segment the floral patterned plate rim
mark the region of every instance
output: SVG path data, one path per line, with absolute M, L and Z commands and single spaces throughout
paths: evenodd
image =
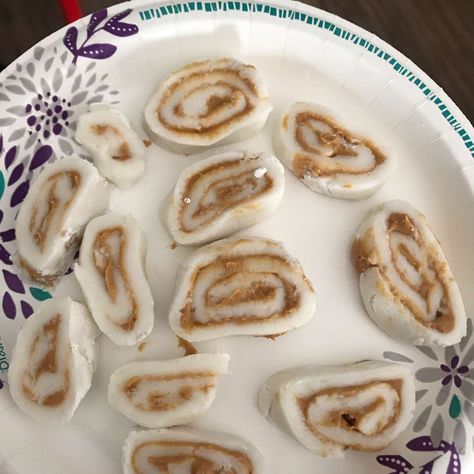
M 363 103 L 368 116 L 392 107 L 394 112 L 387 120 L 385 131 L 415 142 L 424 167 L 429 160 L 424 155 L 433 154 L 432 180 L 440 179 L 441 170 L 446 171 L 448 188 L 459 188 L 450 199 L 448 210 L 454 210 L 452 221 L 440 226 L 442 231 L 473 213 L 473 127 L 446 94 L 412 62 L 374 35 L 338 17 L 297 2 L 195 1 L 142 1 L 124 3 L 95 13 L 54 33 L 25 53 L 0 74 L 0 269 L 2 273 L 0 336 L 0 413 L 4 414 L 10 436 L 0 436 L 0 472 L 26 473 L 29 463 L 38 462 L 44 472 L 77 472 L 63 460 L 47 465 L 41 455 L 40 435 L 56 437 L 50 430 L 33 426 L 16 411 L 7 392 L 8 361 L 15 335 L 24 320 L 31 316 L 38 302 L 51 297 L 50 293 L 23 282 L 16 273 L 12 260 L 15 250 L 14 220 L 32 178 L 45 163 L 72 153 L 87 156 L 73 140 L 76 116 L 91 102 L 106 101 L 130 113 L 135 126 L 140 129 L 140 108 L 160 75 L 195 57 L 233 55 L 255 62 L 269 82 L 272 70 L 282 77 L 292 77 L 292 65 L 305 73 L 329 104 L 340 105 L 343 97 L 354 95 L 358 111 Z M 468 472 L 474 458 L 474 343 L 472 323 L 469 319 L 467 335 L 459 345 L 436 351 L 425 348 L 408 348 L 381 336 L 371 352 L 373 357 L 413 365 L 417 381 L 417 411 L 409 429 L 401 442 L 379 454 L 349 456 L 354 472 L 364 472 L 365 466 L 372 472 Z M 145 93 L 132 90 L 129 80 L 134 78 L 133 72 L 124 70 L 130 65 L 143 69 L 154 66 L 158 72 L 146 81 Z M 453 244 L 469 251 L 474 232 L 467 224 Z M 86 444 L 88 431 L 95 431 L 83 418 L 72 431 Z M 114 462 L 108 458 L 117 452 L 117 441 L 111 442 L 101 461 L 105 473 Z M 210 350 L 225 349 L 231 352 L 244 343 L 234 341 L 203 345 Z M 172 177 L 188 162 L 184 160 L 173 170 L 175 162 L 171 154 L 161 152 Z M 166 248 L 166 257 L 174 267 L 186 251 Z M 56 295 L 76 291 L 70 275 L 65 285 L 58 288 Z M 458 264 L 466 286 L 471 274 L 466 268 L 472 259 Z M 278 221 L 259 228 L 279 237 Z M 158 353 L 159 357 L 172 356 L 177 349 L 172 345 Z M 157 301 L 169 300 L 169 289 L 158 290 Z M 339 464 L 325 463 L 327 472 L 338 472 Z M 157 51 L 155 46 L 161 43 L 171 45 L 170 51 Z M 275 430 L 264 421 L 254 431 Z M 353 219 L 358 219 L 375 201 L 370 201 Z M 122 357 L 126 359 L 143 356 L 129 351 Z M 416 139 L 409 133 L 413 125 L 420 134 Z M 107 369 L 117 363 L 112 357 L 105 365 Z M 249 142 L 268 147 L 268 140 Z M 235 427 L 244 436 L 247 432 L 236 422 Z M 302 461 L 301 473 L 306 473 L 308 462 Z M 127 198 L 117 193 L 117 205 Z M 377 331 L 367 323 L 367 335 Z M 313 42 L 313 48 L 302 47 L 306 41 Z M 116 350 L 105 343 L 105 353 Z M 214 428 L 212 421 L 204 421 L 204 426 Z M 130 429 L 122 420 L 121 430 Z M 312 95 L 301 86 L 301 94 Z M 215 417 L 222 413 L 225 399 Z M 321 199 L 305 194 L 304 199 Z M 470 296 L 466 308 L 473 308 Z M 245 342 L 253 351 L 255 343 Z M 279 90 L 273 82 L 269 90 Z M 367 71 L 377 71 L 372 78 Z M 303 257 L 306 244 L 301 244 Z M 159 153 L 154 146 L 150 153 Z M 456 263 L 463 258 L 455 255 Z

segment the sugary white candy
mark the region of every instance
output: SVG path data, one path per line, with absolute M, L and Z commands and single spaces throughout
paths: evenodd
M 141 177 L 145 169 L 145 147 L 143 142 L 133 129 L 127 117 L 107 104 L 95 103 L 89 106 L 89 111 L 81 115 L 78 120 L 75 138 L 77 142 L 86 148 L 91 155 L 97 168 L 103 176 L 118 186 L 128 185 Z
M 253 237 L 241 237 L 221 240 L 208 245 L 198 250 L 183 263 L 178 274 L 175 295 L 170 309 L 169 320 L 172 330 L 182 338 L 191 341 L 200 341 L 232 335 L 278 335 L 306 324 L 314 315 L 316 304 L 315 293 L 299 262 L 289 255 L 281 243 L 268 239 Z
M 187 154 L 199 152 L 214 145 L 232 143 L 250 138 L 263 127 L 272 108 L 269 102 L 266 88 L 254 67 L 233 59 L 220 59 L 214 61 L 210 60 L 189 64 L 169 75 L 158 85 L 144 111 L 144 120 L 148 133 L 157 144 L 174 152 Z
M 263 474 L 264 470 L 263 456 L 256 448 L 245 441 L 235 436 L 227 434 L 193 429 L 176 429 L 151 430 L 132 432 L 127 439 L 123 448 L 124 458 L 124 474 L 159 474 L 163 473 L 176 474 Z
M 94 219 L 89 223 L 85 231 L 80 253 L 80 263 L 75 265 L 75 274 L 84 294 L 85 299 L 94 319 L 99 327 L 111 340 L 120 345 L 133 345 L 147 337 L 154 326 L 154 304 L 152 294 L 145 274 L 146 238 L 135 219 L 131 215 L 123 216 L 112 212 Z
M 255 224 L 275 211 L 281 202 L 285 186 L 283 166 L 275 157 L 267 153 L 255 153 L 239 151 L 232 151 L 213 156 L 195 163 L 184 170 L 179 177 L 175 187 L 165 202 L 162 214 L 163 222 L 176 242 L 185 245 L 192 245 L 206 243 L 231 234 L 239 230 Z
M 120 368 L 111 375 L 108 394 L 110 404 L 128 418 L 139 425 L 151 428 L 158 428 L 186 424 L 201 416 L 210 406 L 215 399 L 219 375 L 227 373 L 229 358 L 228 354 L 196 354 L 176 359 L 156 361 L 138 361 L 132 362 Z
M 417 345 L 438 346 L 446 346 L 457 344 L 466 333 L 466 315 L 460 291 L 441 247 L 422 213 L 407 202 L 396 200 L 377 206 L 363 223 L 356 234 L 352 250 L 353 262 L 360 275 L 360 290 L 368 314 L 379 326 L 394 338 Z
M 396 159 L 394 154 L 381 145 L 343 128 L 343 122 L 336 117 L 333 112 L 317 104 L 296 102 L 283 112 L 274 131 L 273 143 L 276 154 L 287 168 L 291 170 L 301 181 L 313 191 L 333 197 L 348 199 L 364 199 L 376 193 L 384 184 L 396 168 Z
M 47 165 L 35 180 L 22 205 L 16 223 L 16 238 L 19 256 L 19 265 L 31 280 L 42 286 L 53 286 L 68 268 L 78 248 L 85 227 L 89 220 L 107 210 L 109 199 L 109 191 L 106 183 L 93 165 L 78 157 L 68 157 Z
M 346 448 L 363 451 L 377 451 L 383 449 L 403 431 L 411 420 L 415 406 L 415 390 L 414 379 L 409 367 L 403 365 L 373 361 L 367 361 L 354 364 L 338 366 L 312 366 L 282 371 L 270 377 L 260 391 L 258 403 L 261 412 L 294 437 L 309 450 L 323 457 L 344 457 Z
M 46 300 L 40 307 L 25 323 L 18 335 L 9 370 L 9 386 L 12 397 L 20 409 L 30 416 L 40 421 L 54 423 L 63 423 L 70 420 L 79 404 L 90 388 L 92 376 L 95 369 L 96 349 L 95 339 L 99 333 L 84 305 L 67 298 Z

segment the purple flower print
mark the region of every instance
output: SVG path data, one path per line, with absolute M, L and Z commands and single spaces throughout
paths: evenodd
M 78 43 L 79 31 L 74 25 L 67 30 L 63 40 L 64 45 L 73 55 L 73 64 L 77 63 L 79 57 L 102 60 L 111 57 L 117 50 L 117 46 L 107 43 L 90 43 L 91 40 L 98 32 L 103 31 L 118 37 L 127 37 L 137 34 L 139 30 L 137 25 L 132 24 L 121 21 L 131 13 L 132 9 L 125 10 L 113 16 L 104 23 L 107 18 L 107 8 L 91 14 L 85 37 L 79 46 Z
M 26 319 L 32 314 L 33 310 L 31 305 L 25 300 L 26 296 L 25 286 L 17 275 L 14 269 L 11 256 L 12 250 L 9 246 L 15 241 L 15 228 L 4 225 L 5 212 L 0 208 L 0 261 L 2 265 L 1 274 L 3 278 L 5 291 L 1 297 L 1 304 L 3 313 L 7 319 L 15 319 L 19 310 Z M 7 182 L 7 187 L 14 187 L 10 199 L 10 207 L 15 207 L 21 203 L 28 191 L 31 172 L 36 168 L 43 165 L 48 160 L 51 155 L 51 147 L 46 145 L 38 148 L 34 154 L 29 166 L 27 167 L 27 161 L 16 163 L 18 147 L 14 146 L 9 149 L 5 153 L 2 148 L 3 144 L 3 137 L 0 133 L 0 159 L 4 158 L 5 170 L 10 173 Z M 0 197 L 4 194 L 5 186 L 0 191 Z M 1 172 L 0 174 L 3 184 L 5 181 Z
M 429 361 L 416 371 L 415 375 L 418 385 L 416 393 L 417 411 L 412 427 L 414 432 L 418 433 L 428 428 L 431 439 L 435 445 L 443 439 L 452 439 L 460 453 L 464 453 L 467 442 L 468 433 L 466 424 L 471 423 L 474 427 L 474 385 L 473 381 L 474 367 L 474 349 L 473 326 L 472 319 L 467 320 L 467 334 L 458 345 L 448 347 L 444 349 L 434 350 L 428 347 L 416 347 Z M 401 363 L 414 364 L 413 360 L 405 355 L 388 351 L 383 354 L 385 358 Z M 433 395 L 435 399 L 430 399 L 429 394 Z
M 4 287 L 8 288 L 3 293 L 1 300 L 2 308 L 4 315 L 9 319 L 15 319 L 17 312 L 17 308 L 12 294 L 23 295 L 25 294 L 25 288 L 22 282 L 15 272 L 12 264 L 10 252 L 5 247 L 5 243 L 13 241 L 15 237 L 15 233 L 14 229 L 0 230 L 0 252 L 2 264 L 9 267 L 1 270 L 4 283 Z M 27 318 L 32 314 L 33 310 L 30 304 L 23 299 L 20 299 L 20 308 L 24 317 Z M 0 210 L 0 225 L 1 225 L 4 215 L 3 211 Z
M 376 457 L 377 462 L 384 466 L 388 467 L 393 470 L 387 474 L 404 474 L 409 472 L 414 466 L 408 462 L 403 456 L 397 455 L 380 455 Z
M 13 245 L 15 239 L 14 220 L 20 206 L 29 191 L 31 179 L 45 164 L 74 153 L 84 157 L 84 151 L 73 139 L 77 117 L 86 110 L 88 105 L 95 102 L 106 102 L 112 105 L 118 104 L 119 91 L 109 87 L 109 72 L 99 72 L 96 59 L 103 59 L 116 51 L 116 46 L 91 41 L 99 36 L 127 37 L 138 33 L 138 26 L 122 21 L 131 13 L 129 9 L 108 18 L 106 9 L 91 15 L 87 31 L 78 30 L 74 27 L 70 28 L 63 40 L 64 45 L 36 46 L 24 61 L 13 66 L 8 75 L 3 75 L 0 84 L 0 158 L 3 164 L 0 174 L 0 195 L 2 202 L 0 217 L 0 278 L 4 283 L 0 296 L 0 302 L 3 314 L 9 320 L 18 319 L 19 314 L 27 318 L 33 313 L 33 301 L 42 301 L 52 296 L 39 288 L 25 286 L 14 270 L 11 254 L 17 251 Z M 86 65 L 75 65 L 78 57 L 90 57 Z M 69 57 L 72 51 L 74 58 L 71 65 Z M 77 47 L 79 35 L 83 44 Z
M 438 394 L 436 398 L 436 404 L 441 407 L 448 399 L 453 389 L 453 385 L 467 400 L 474 401 L 474 385 L 472 381 L 470 367 L 474 360 L 474 348 L 467 346 L 467 341 L 471 339 L 472 333 L 472 321 L 468 320 L 468 331 L 466 336 L 458 346 L 453 346 L 447 347 L 444 351 L 444 360 L 435 353 L 430 348 L 419 348 L 423 353 L 433 360 L 437 362 L 437 366 L 425 367 L 417 370 L 415 374 L 417 380 L 425 384 L 431 384 L 440 382 Z
M 407 443 L 408 448 L 413 451 L 438 453 L 437 456 L 421 466 L 420 474 L 432 474 L 434 466 L 437 460 L 444 454 L 449 453 L 450 459 L 446 470 L 446 474 L 461 474 L 461 460 L 455 444 L 447 442 L 443 440 L 437 445 L 435 446 L 429 436 L 423 436 L 416 438 Z
M 444 386 L 450 384 L 453 379 L 455 384 L 459 388 L 462 384 L 462 378 L 460 377 L 466 376 L 470 369 L 467 365 L 462 365 L 458 367 L 459 361 L 459 356 L 453 356 L 449 365 L 443 364 L 440 365 L 441 370 L 448 373 L 442 380 L 441 382 Z
M 5 161 L 5 169 L 9 174 L 7 183 L 8 187 L 14 187 L 10 199 L 10 207 L 15 207 L 22 203 L 28 192 L 30 180 L 33 171 L 42 166 L 52 158 L 52 148 L 48 145 L 43 145 L 36 148 L 30 162 L 30 157 L 26 156 L 21 162 L 17 163 L 17 158 L 19 154 L 19 146 L 12 146 L 5 154 L 4 163 Z M 3 241 L 10 241 L 15 239 L 14 230 L 10 229 L 9 231 L 2 232 L 0 235 Z M 6 258 L 3 247 L 0 247 L 0 260 L 3 261 L 2 256 Z M 0 133 L 0 139 L 2 138 Z
M 23 65 L 17 64 L 17 73 L 7 76 L 4 88 L 5 92 L 0 99 L 8 104 L 2 104 L 0 119 L 0 126 L 7 144 L 21 147 L 21 153 L 34 149 L 34 145 L 39 146 L 47 143 L 56 148 L 56 153 L 62 155 L 70 155 L 74 152 L 81 154 L 83 150 L 73 139 L 77 117 L 90 103 L 103 101 L 112 104 L 118 103 L 115 96 L 120 93 L 116 90 L 111 90 L 107 83 L 108 73 L 98 74 L 94 60 L 84 68 L 79 68 L 74 64 L 67 66 L 68 51 L 60 52 L 56 46 L 48 50 L 36 46 L 34 53 L 35 60 Z M 4 164 L 8 166 L 13 157 L 6 155 Z M 8 102 L 15 104 L 10 106 Z
M 449 454 L 450 459 L 446 470 L 446 474 L 461 474 L 461 459 L 454 443 L 450 443 L 443 440 L 437 445 L 434 444 L 429 436 L 420 436 L 409 441 L 406 446 L 409 450 L 417 452 L 425 452 L 436 453 L 435 457 L 428 460 L 425 464 L 419 465 L 418 473 L 423 474 L 431 474 L 437 461 L 445 454 Z M 413 470 L 414 465 L 408 461 L 405 457 L 398 455 L 380 455 L 375 458 L 379 464 L 394 469 L 389 474 L 404 474 Z M 438 469 L 436 472 L 440 472 Z
M 57 136 L 63 134 L 64 127 L 69 127 L 69 118 L 72 112 L 66 108 L 71 106 L 71 102 L 67 102 L 66 99 L 51 94 L 51 92 L 47 92 L 46 97 L 39 93 L 25 106 L 25 111 L 27 115 L 26 123 L 29 129 L 27 134 L 30 136 L 34 135 L 38 142 L 42 141 L 36 136 L 41 135 L 44 140 L 47 140 L 52 134 Z

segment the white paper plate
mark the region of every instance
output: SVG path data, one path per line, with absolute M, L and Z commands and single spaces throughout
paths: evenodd
M 350 240 L 362 219 L 374 204 L 393 198 L 406 199 L 425 212 L 444 248 L 463 292 L 468 314 L 474 310 L 473 278 L 474 274 L 474 151 L 472 126 L 446 94 L 408 59 L 375 36 L 339 18 L 296 2 L 193 1 L 167 2 L 142 1 L 120 5 L 74 23 L 75 30 L 61 29 L 27 52 L 0 75 L 1 189 L 0 257 L 3 313 L 0 318 L 0 470 L 1 474 L 119 473 L 122 443 L 133 425 L 107 405 L 106 388 L 110 372 L 128 360 L 173 357 L 182 354 L 166 321 L 177 266 L 190 250 L 170 247 L 171 241 L 158 220 L 158 206 L 183 168 L 194 161 L 150 146 L 147 152 L 147 175 L 130 190 L 113 192 L 112 209 L 133 213 L 147 233 L 149 244 L 147 267 L 156 302 L 157 325 L 143 352 L 114 346 L 106 337 L 101 337 L 101 355 L 93 386 L 70 423 L 64 426 L 46 426 L 33 422 L 16 408 L 5 385 L 9 357 L 19 328 L 39 301 L 48 295 L 19 281 L 8 257 L 16 251 L 12 230 L 19 205 L 28 188 L 28 183 L 45 161 L 60 158 L 75 151 L 84 152 L 72 141 L 74 123 L 89 101 L 112 101 L 140 130 L 143 105 L 160 77 L 184 63 L 201 58 L 232 56 L 256 65 L 266 81 L 275 110 L 262 133 L 237 147 L 271 150 L 271 130 L 282 107 L 296 100 L 317 101 L 361 121 L 398 150 L 399 169 L 377 196 L 362 202 L 339 201 L 314 194 L 288 173 L 286 194 L 279 212 L 247 233 L 283 240 L 292 254 L 299 258 L 316 287 L 319 300 L 317 314 L 308 325 L 273 341 L 263 338 L 237 337 L 197 344 L 199 350 L 228 352 L 231 356 L 231 374 L 222 380 L 214 406 L 194 426 L 237 434 L 255 444 L 265 455 L 268 474 L 360 473 L 445 472 L 474 472 L 474 339 L 470 320 L 468 336 L 458 346 L 436 351 L 399 344 L 379 330 L 366 315 L 359 294 L 357 277 L 349 262 Z M 256 397 L 260 384 L 273 372 L 307 363 L 340 363 L 370 358 L 394 360 L 414 366 L 417 380 L 417 411 L 409 428 L 380 455 L 349 452 L 346 460 L 325 460 L 313 455 L 269 422 L 257 410 Z M 82 298 L 73 275 L 66 276 L 54 293 Z M 63 44 L 65 36 L 73 40 L 78 29 L 77 50 L 86 45 L 77 57 Z M 117 20 L 134 26 L 122 27 L 128 36 L 116 36 Z M 86 39 L 86 26 L 97 19 L 96 32 Z M 132 6 L 134 10 L 111 21 L 116 14 Z M 461 366 L 469 366 L 469 372 L 457 372 Z

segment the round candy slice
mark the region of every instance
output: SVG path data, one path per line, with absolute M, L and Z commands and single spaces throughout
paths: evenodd
M 218 144 L 226 144 L 244 140 L 251 137 L 263 127 L 272 108 L 269 102 L 266 88 L 255 67 L 233 59 L 225 59 L 201 61 L 189 64 L 169 75 L 158 85 L 144 111 L 144 122 L 151 137 L 157 144 L 174 152 L 188 154 L 198 152 Z
M 313 317 L 316 305 L 315 293 L 299 262 L 289 255 L 281 243 L 272 240 L 254 237 L 221 239 L 198 250 L 184 262 L 179 272 L 174 299 L 171 305 L 169 320 L 171 328 L 178 336 L 189 341 L 199 341 L 233 335 L 271 335 L 280 334 L 304 325 Z
M 174 240 L 179 244 L 192 245 L 206 243 L 231 234 L 239 230 L 253 225 L 266 217 L 279 207 L 285 187 L 283 166 L 275 157 L 267 153 L 257 153 L 237 151 L 232 151 L 212 156 L 207 159 L 201 160 L 185 169 L 180 175 L 176 184 L 163 206 L 162 219 Z
M 458 343 L 466 332 L 466 316 L 460 291 L 441 247 L 422 213 L 405 201 L 395 200 L 376 207 L 362 224 L 355 237 L 352 249 L 353 264 L 360 274 L 360 291 L 368 314 L 379 326 L 394 338 L 417 345 L 440 346 L 448 346 Z
M 385 149 L 379 142 L 375 142 L 362 134 L 349 131 L 344 123 L 331 111 L 317 104 L 297 102 L 283 112 L 274 131 L 273 143 L 277 156 L 291 172 L 313 191 L 332 197 L 350 199 L 364 199 L 377 192 L 396 169 L 396 160 L 393 152 Z
M 95 368 L 96 348 L 95 339 L 99 333 L 84 305 L 67 298 L 46 300 L 40 307 L 25 323 L 18 335 L 9 370 L 9 386 L 12 397 L 21 410 L 37 420 L 50 423 L 63 423 L 71 419 L 80 402 L 89 390 L 93 372 Z
M 378 451 L 383 449 L 403 431 L 411 420 L 415 406 L 415 393 L 414 378 L 408 367 L 385 362 L 367 361 L 359 363 L 339 366 L 311 366 L 283 371 L 270 377 L 260 391 L 258 404 L 262 413 L 294 437 L 309 450 L 323 457 L 344 457 L 346 448 L 361 451 Z

